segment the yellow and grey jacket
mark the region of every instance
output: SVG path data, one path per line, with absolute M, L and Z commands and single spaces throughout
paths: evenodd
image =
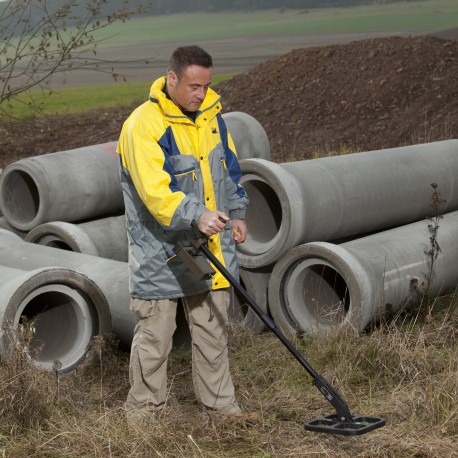
M 166 80 L 164 76 L 155 81 L 151 88 L 149 100 L 134 110 L 124 124 L 118 144 L 118 152 L 121 158 L 121 181 L 125 205 L 129 246 L 130 292 L 133 297 L 145 299 L 175 298 L 229 286 L 227 281 L 218 271 L 211 281 L 198 281 L 173 251 L 175 240 L 185 244 L 196 234 L 191 228 L 192 222 L 197 222 L 203 212 L 210 210 L 221 210 L 231 218 L 244 218 L 248 199 L 243 188 L 239 183 L 241 174 L 233 142 L 221 114 L 221 98 L 210 88 L 193 123 L 163 92 Z M 219 234 L 210 238 L 208 243 L 211 250 L 235 278 L 239 278 L 235 246 L 229 226 Z

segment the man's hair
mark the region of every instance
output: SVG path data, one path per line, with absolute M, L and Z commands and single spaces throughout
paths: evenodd
M 171 55 L 169 63 L 169 70 L 173 71 L 177 76 L 179 80 L 188 66 L 195 65 L 207 68 L 211 68 L 213 65 L 211 56 L 204 50 L 198 46 L 193 45 L 189 46 L 178 47 Z

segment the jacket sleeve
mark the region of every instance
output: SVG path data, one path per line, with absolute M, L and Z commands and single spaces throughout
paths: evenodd
M 121 154 L 123 165 L 128 171 L 136 189 L 140 197 L 148 210 L 165 229 L 180 230 L 189 229 L 192 220 L 198 220 L 203 212 L 207 210 L 205 206 L 198 201 L 197 197 L 193 194 L 186 195 L 179 187 L 168 157 L 164 153 L 157 140 L 152 133 L 153 125 L 139 116 L 135 116 L 135 111 L 132 116 L 124 123 L 118 144 L 118 153 Z

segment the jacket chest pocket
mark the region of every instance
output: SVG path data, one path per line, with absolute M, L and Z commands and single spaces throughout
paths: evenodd
M 173 173 L 181 190 L 186 194 L 193 193 L 201 200 L 203 197 L 203 188 L 200 168 L 198 163 L 194 156 L 188 155 L 178 155 L 170 157 Z

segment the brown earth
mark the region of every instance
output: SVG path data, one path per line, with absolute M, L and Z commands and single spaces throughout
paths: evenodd
M 245 111 L 253 116 L 262 124 L 269 136 L 275 160 L 308 158 L 316 151 L 337 151 L 343 148 L 363 151 L 458 137 L 458 41 L 424 36 L 413 38 L 393 37 L 359 41 L 348 44 L 295 50 L 277 59 L 265 63 L 220 85 L 219 90 L 224 97 L 224 108 L 229 111 Z
M 273 161 L 299 160 L 311 157 L 317 152 L 364 151 L 453 138 L 458 138 L 458 44 L 456 31 L 443 38 L 429 36 L 376 38 L 357 41 L 346 44 L 297 49 L 263 63 L 214 87 L 222 95 L 224 111 L 243 111 L 252 115 L 263 125 L 270 139 Z M 46 119 L 0 127 L 1 143 L 0 168 L 20 158 L 110 141 L 117 140 L 123 122 L 135 105 L 93 112 L 83 115 L 51 117 Z

